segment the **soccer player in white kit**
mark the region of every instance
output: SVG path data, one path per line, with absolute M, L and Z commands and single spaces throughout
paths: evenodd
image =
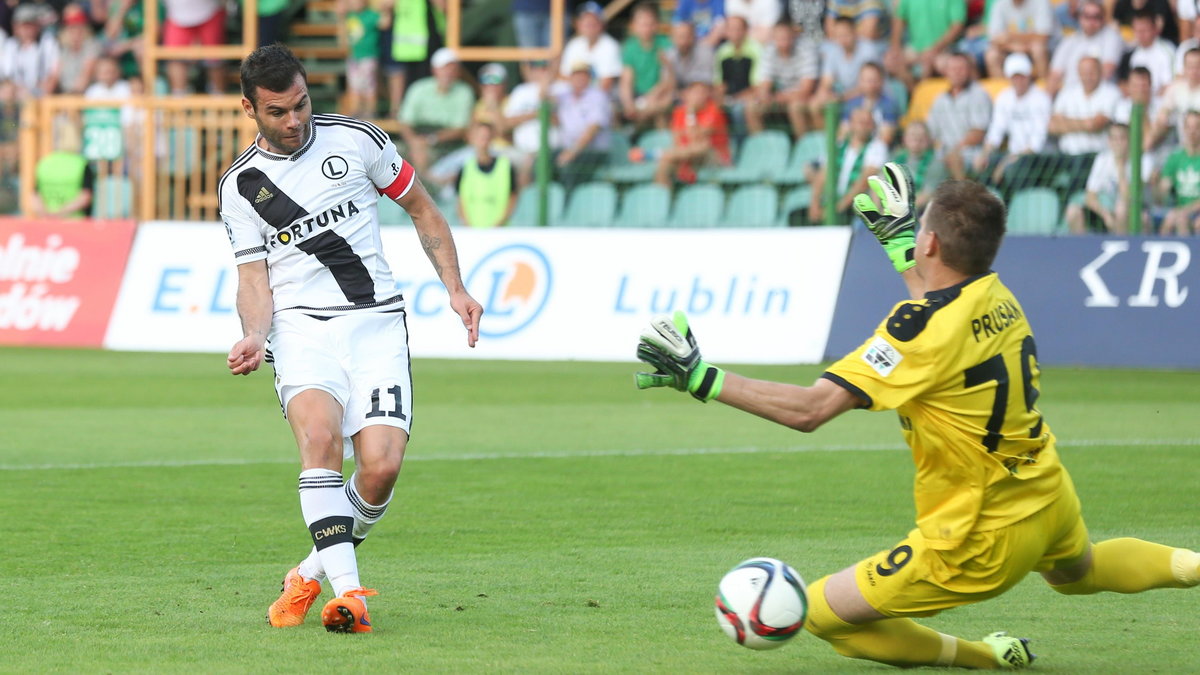
M 464 288 L 451 232 L 442 214 L 386 134 L 370 123 L 343 116 L 312 114 L 304 67 L 286 47 L 276 44 L 258 48 L 241 63 L 242 105 L 248 117 L 255 120 L 260 134 L 222 177 L 219 187 L 220 210 L 233 248 L 239 276 L 237 306 L 245 336 L 228 353 L 228 367 L 234 375 L 248 375 L 265 361 L 273 363 L 278 397 L 299 446 L 302 469 L 299 479 L 300 506 L 315 545 L 307 558 L 285 575 L 281 597 L 268 610 L 268 622 L 277 627 L 301 625 L 327 577 L 336 597 L 323 606 L 322 622 L 332 632 L 371 632 L 364 597 L 377 594 L 359 581 L 355 549 L 386 510 L 402 462 L 412 418 L 411 382 L 404 304 L 383 254 L 376 205 L 380 193 L 394 200 L 409 212 L 424 249 L 449 294 L 450 307 L 463 319 L 469 346 L 474 347 L 483 309 Z M 349 452 L 350 438 L 357 472 L 344 483 L 341 464 Z

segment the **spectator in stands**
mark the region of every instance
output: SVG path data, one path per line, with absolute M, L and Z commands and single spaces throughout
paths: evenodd
M 472 123 L 468 136 L 468 143 L 473 152 L 466 160 L 455 181 L 458 197 L 458 214 L 461 222 L 472 228 L 491 228 L 506 225 L 516 205 L 518 183 L 515 171 L 509 159 L 502 154 L 493 153 L 491 149 L 494 138 L 494 130 L 489 123 L 476 121 Z
M 1200 111 L 1188 110 L 1185 116 L 1181 147 L 1169 156 L 1156 183 L 1159 202 L 1168 203 L 1173 194 L 1173 206 L 1168 210 L 1160 228 L 1160 234 L 1186 236 L 1197 232 L 1197 218 L 1200 214 Z
M 470 86 L 459 80 L 460 64 L 456 53 L 448 48 L 439 48 L 430 59 L 434 75 L 414 82 L 407 90 L 399 118 L 401 135 L 409 151 L 407 158 L 419 173 L 424 173 L 436 157 L 462 144 L 475 102 L 475 96 Z
M 1158 84 L 1155 92 L 1162 93 L 1172 81 L 1174 72 L 1174 49 L 1171 44 L 1158 36 L 1158 28 L 1155 17 L 1149 10 L 1143 9 L 1138 11 L 1133 18 L 1133 27 L 1134 43 L 1131 49 L 1125 53 L 1117 72 L 1127 74 L 1132 67 L 1145 67 L 1151 72 L 1153 81 Z
M 681 102 L 674 110 L 671 123 L 674 144 L 659 156 L 654 182 L 670 187 L 673 177 L 684 183 L 695 183 L 697 169 L 707 166 L 728 165 L 731 159 L 729 143 L 728 123 L 724 113 L 715 100 L 711 83 L 703 80 L 694 80 L 685 87 Z
M 901 149 L 895 154 L 893 161 L 906 165 L 912 173 L 916 197 L 915 202 L 918 212 L 923 211 L 931 198 L 935 189 L 946 177 L 946 168 L 944 162 L 937 157 L 929 130 L 923 121 L 912 121 L 904 129 Z
M 95 78 L 83 93 L 84 98 L 112 100 L 124 100 L 132 97 L 132 91 L 128 82 L 122 78 L 119 63 L 115 58 L 106 56 L 98 58 L 95 69 Z
M 770 42 L 763 52 L 761 65 L 762 81 L 759 85 L 757 102 L 746 109 L 747 116 L 756 118 L 748 127 L 764 128 L 766 116 L 778 113 L 784 113 L 794 137 L 799 138 L 810 129 L 808 105 L 815 92 L 819 70 L 819 55 L 815 41 L 798 38 L 791 23 L 785 21 L 779 23 L 772 29 Z
M 991 172 L 993 184 L 1001 184 L 1005 173 L 1011 169 L 1013 173 L 1023 176 L 1029 173 L 1030 160 L 1045 147 L 1053 103 L 1049 96 L 1033 82 L 1033 65 L 1030 58 L 1022 53 L 1008 54 L 1004 64 L 1004 74 L 1012 84 L 998 95 L 985 139 L 983 152 L 975 157 L 974 168 L 977 175 L 986 177 L 989 167 L 994 166 Z M 1007 140 L 1006 150 L 1002 157 L 998 155 Z
M 881 55 L 872 42 L 858 38 L 853 21 L 847 18 L 839 17 L 833 21 L 831 39 L 823 45 L 821 56 L 821 78 L 818 89 L 811 106 L 811 114 L 815 120 L 823 120 L 823 105 L 835 101 L 842 101 L 860 95 L 856 89 L 858 78 L 864 64 L 878 61 Z
M 25 4 L 17 7 L 13 16 L 13 35 L 0 43 L 0 79 L 11 79 L 17 88 L 18 95 L 22 100 L 41 96 L 53 92 L 53 78 L 59 57 L 58 43 L 49 35 L 43 37 L 39 21 L 40 11 L 37 6 Z
M 847 100 L 842 109 L 842 128 L 839 132 L 839 136 L 844 138 L 847 132 L 851 113 L 857 109 L 864 108 L 871 112 L 875 122 L 877 137 L 890 147 L 893 141 L 900 114 L 899 105 L 884 90 L 885 75 L 882 66 L 873 62 L 866 62 L 861 68 L 856 89 L 858 95 Z
M 715 64 L 715 51 L 709 44 L 696 41 L 695 29 L 690 22 L 673 23 L 671 30 L 672 47 L 666 52 L 666 61 L 670 68 L 676 88 L 684 87 L 693 81 L 706 81 L 710 83 L 714 82 Z
M 1162 104 L 1158 112 L 1153 118 L 1153 126 L 1151 130 L 1152 146 L 1165 139 L 1173 127 L 1177 130 L 1179 138 L 1183 138 L 1183 125 L 1186 113 L 1191 110 L 1200 110 L 1200 47 L 1192 50 L 1185 56 L 1183 76 L 1170 84 L 1162 98 Z
M 1059 170 L 1067 175 L 1070 193 L 1083 187 L 1091 163 L 1095 155 L 1106 147 L 1107 141 L 1104 131 L 1111 120 L 1120 96 L 1119 92 L 1113 84 L 1101 80 L 1101 63 L 1096 57 L 1086 56 L 1078 62 L 1080 85 L 1065 88 L 1056 98 L 1052 110 L 1049 132 L 1058 138 L 1058 147 L 1061 154 Z
M 748 115 L 746 110 L 762 104 L 759 87 L 765 80 L 761 67 L 762 53 L 761 47 L 748 37 L 748 26 L 742 17 L 733 17 L 726 21 L 727 41 L 718 48 L 715 55 L 716 64 L 715 77 L 718 98 L 730 112 L 735 128 L 744 123 L 750 134 L 761 132 L 761 116 Z
M 215 46 L 226 44 L 226 12 L 224 4 L 219 0 L 162 0 L 165 10 L 162 38 L 163 46 L 178 47 L 195 45 Z M 189 62 L 174 60 L 167 63 L 167 77 L 171 95 L 190 94 L 189 75 Z M 222 60 L 210 60 L 205 62 L 208 78 L 208 94 L 223 94 L 225 90 L 225 66 Z
M 660 127 L 666 127 L 666 115 L 674 101 L 674 84 L 670 68 L 664 67 L 666 60 L 665 54 L 671 47 L 670 39 L 659 33 L 658 11 L 653 5 L 642 3 L 634 7 L 628 36 L 622 46 L 622 57 L 623 67 L 620 83 L 620 97 L 623 117 L 639 126 L 650 124 Z
M 1110 14 L 1120 27 L 1131 27 L 1134 17 L 1141 12 L 1148 12 L 1154 17 L 1159 33 L 1173 44 L 1178 44 L 1180 40 L 1180 33 L 1179 26 L 1171 0 L 1114 0 L 1108 0 L 1111 4 Z M 1182 4 L 1189 0 L 1182 0 Z
M 118 58 L 124 75 L 128 76 L 139 72 L 142 53 L 144 49 L 143 30 L 143 3 L 137 0 L 102 0 L 91 4 L 93 17 L 104 26 L 101 38 L 107 54 Z
M 18 158 L 18 135 L 20 111 L 20 103 L 15 83 L 6 79 L 0 79 L 0 179 L 16 175 Z
M 62 94 L 80 95 L 91 81 L 97 58 L 102 54 L 102 45 L 92 34 L 87 15 L 78 4 L 69 4 L 63 9 L 62 26 L 59 31 L 60 53 L 56 72 L 53 78 Z
M 407 95 L 408 86 L 426 77 L 430 72 L 432 54 L 442 47 L 440 16 L 445 4 L 438 0 L 383 0 L 379 4 L 382 20 L 380 24 L 380 35 L 381 49 L 380 60 L 387 77 L 389 117 L 396 118 Z
M 1028 55 L 1033 62 L 1035 78 L 1049 75 L 1049 40 L 1054 27 L 1053 11 L 1049 0 L 994 0 L 988 11 L 987 26 L 988 46 L 985 53 L 988 77 L 1000 77 L 1004 70 L 1005 58 L 1009 53 L 1022 53 Z
M 958 179 L 965 178 L 969 167 L 981 151 L 986 131 L 989 125 L 992 107 L 991 98 L 984 89 L 972 80 L 970 56 L 956 52 L 946 61 L 946 74 L 951 88 L 936 99 L 931 109 L 927 122 L 934 136 L 939 156 L 944 161 L 951 176 Z
M 491 125 L 494 139 L 501 141 L 505 140 L 507 132 L 503 110 L 507 91 L 507 83 L 508 71 L 500 62 L 487 63 L 479 69 L 478 76 L 480 87 L 480 96 L 473 109 L 471 119 L 472 123 L 483 122 Z
M 612 122 L 611 99 L 602 89 L 594 84 L 591 68 L 586 61 L 577 61 L 569 67 L 569 89 L 560 93 L 556 98 L 556 114 L 562 148 L 555 159 L 565 188 L 589 180 L 597 168 L 605 161 L 610 142 L 610 129 Z
M 1175 52 L 1174 69 L 1174 74 L 1177 76 L 1183 75 L 1184 61 L 1185 56 L 1190 49 L 1200 48 L 1200 15 L 1194 18 L 1194 23 L 1182 24 L 1193 26 L 1192 31 L 1192 36 L 1180 42 Z M 1200 0 L 1180 0 L 1179 6 L 1181 9 L 1187 4 L 1200 3 Z
M 696 39 L 714 49 L 726 38 L 725 31 L 725 0 L 679 0 L 671 20 L 675 23 L 688 23 L 694 26 Z
M 1080 60 L 1086 56 L 1097 57 L 1102 66 L 1102 79 L 1111 80 L 1121 57 L 1123 42 L 1116 28 L 1106 23 L 1105 10 L 1098 0 L 1084 0 L 1079 11 L 1080 31 L 1063 38 L 1055 49 L 1050 66 L 1050 76 L 1045 90 L 1054 97 L 1061 90 L 1079 84 L 1078 68 Z
M 575 36 L 568 41 L 563 50 L 561 61 L 561 76 L 569 78 L 572 65 L 582 62 L 587 63 L 596 78 L 598 87 L 608 94 L 615 95 L 617 83 L 623 69 L 620 44 L 604 31 L 604 20 L 603 9 L 597 2 L 589 1 L 580 6 L 577 12 L 575 22 Z
M 1125 95 L 1117 102 L 1112 119 L 1116 124 L 1131 125 L 1132 108 L 1135 103 L 1141 103 L 1144 107 L 1144 127 L 1143 137 L 1144 149 L 1148 151 L 1156 147 L 1162 138 L 1156 138 L 1154 123 L 1161 114 L 1162 98 L 1153 94 L 1152 75 L 1147 68 L 1139 66 L 1131 70 L 1125 84 Z M 1169 120 L 1163 126 L 1169 127 Z
M 518 46 L 525 48 L 548 47 L 550 43 L 550 0 L 513 0 L 511 10 L 513 14 L 513 27 Z
M 1176 7 L 1176 17 L 1178 21 L 1180 32 L 1180 40 L 1179 45 L 1181 50 L 1193 46 L 1200 46 L 1200 31 L 1199 27 L 1200 13 L 1196 12 L 1200 4 L 1199 0 L 1177 0 Z M 1183 66 L 1180 59 L 1177 63 L 1177 70 Z M 1181 57 L 1182 51 L 1176 56 Z
M 854 196 L 868 188 L 867 178 L 871 175 L 877 173 L 887 160 L 887 146 L 875 136 L 875 124 L 871 113 L 863 107 L 851 113 L 849 136 L 838 146 L 838 175 L 833 178 L 836 182 L 836 214 L 825 214 L 824 209 L 824 186 L 826 181 L 831 179 L 827 174 L 827 167 L 822 165 L 815 169 L 810 167 L 807 173 L 812 187 L 812 195 L 808 213 L 809 223 L 849 223 L 849 210 Z
M 944 60 L 961 34 L 966 20 L 966 3 L 955 0 L 898 0 L 898 5 L 891 29 L 891 41 L 886 63 L 889 70 L 911 90 L 914 84 L 913 67 L 919 68 L 922 77 L 930 77 L 944 70 L 938 62 Z
M 807 36 L 812 39 L 819 39 L 826 34 L 824 26 L 825 0 L 784 0 L 784 7 L 787 18 L 798 28 L 798 32 L 803 36 Z
M 257 46 L 263 46 L 283 41 L 285 36 L 285 22 L 289 0 L 258 0 L 257 4 L 258 22 L 258 35 Z
M 734 16 L 742 17 L 748 24 L 750 37 L 760 44 L 767 44 L 771 39 L 771 34 L 774 26 L 781 21 L 783 6 L 782 0 L 725 0 L 725 14 L 727 19 Z
M 506 100 L 503 107 L 504 127 L 511 130 L 514 147 L 524 156 L 518 175 L 528 171 L 539 150 L 541 141 L 541 126 L 539 120 L 539 109 L 543 101 L 555 99 L 570 87 L 566 83 L 555 79 L 554 74 L 546 61 L 529 62 L 522 66 L 523 82 L 515 87 Z M 560 147 L 557 130 L 552 124 L 548 131 L 548 143 L 551 150 Z
M 86 217 L 90 208 L 93 195 L 95 177 L 91 165 L 80 153 L 80 130 L 72 124 L 61 124 L 57 130 L 55 143 L 57 150 L 42 158 L 36 166 L 36 187 L 32 200 L 32 213 L 34 217 L 75 218 Z
M 382 20 L 380 13 L 371 8 L 366 0 L 346 0 L 339 5 L 340 22 L 345 32 L 348 52 L 345 66 L 348 104 L 348 114 L 353 117 L 372 118 L 377 114 L 379 73 L 378 69 L 380 44 L 380 24 Z
M 827 0 L 825 9 L 824 26 L 826 34 L 832 34 L 834 24 L 837 19 L 842 18 L 849 19 L 852 23 L 859 38 L 868 41 L 878 40 L 883 37 L 886 17 L 885 1 L 881 0 Z
M 1132 180 L 1132 159 L 1129 152 L 1129 128 L 1122 124 L 1112 124 L 1108 130 L 1108 147 L 1097 155 L 1088 174 L 1084 204 L 1070 204 L 1065 212 L 1070 233 L 1083 234 L 1087 232 L 1106 232 L 1112 234 L 1128 234 L 1129 187 Z M 1151 177 L 1152 161 L 1148 153 L 1141 158 L 1141 181 L 1148 182 Z

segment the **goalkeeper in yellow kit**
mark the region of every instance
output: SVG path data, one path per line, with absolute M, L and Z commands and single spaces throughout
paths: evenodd
M 973 668 L 1023 668 L 1034 659 L 1026 640 L 998 632 L 974 642 L 939 633 L 911 620 L 999 595 L 1036 570 L 1059 593 L 1074 595 L 1108 591 L 1131 593 L 1157 588 L 1180 588 L 1200 585 L 1200 554 L 1128 537 L 1091 544 L 1070 476 L 1058 458 L 1054 434 L 1037 409 L 1039 371 L 1035 339 L 1021 305 L 990 268 L 1005 231 L 1005 206 L 979 183 L 949 180 L 938 187 L 918 227 L 914 219 L 912 179 L 904 166 L 887 163 L 882 175 L 868 179 L 880 203 L 862 193 L 853 204 L 904 279 L 913 300 L 899 303 L 862 346 L 828 368 L 811 387 L 748 379 L 704 362 L 683 313 L 656 318 L 641 336 L 637 354 L 656 371 L 637 375 L 638 388 L 670 386 L 704 401 L 715 400 L 804 432 L 850 409 L 896 410 L 916 465 L 914 488 L 918 525 L 900 543 L 810 585 L 807 629 L 844 655 L 901 666 L 955 666 Z

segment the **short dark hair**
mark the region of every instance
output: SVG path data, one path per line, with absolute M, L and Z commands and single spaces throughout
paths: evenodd
M 306 79 L 305 67 L 287 47 L 279 43 L 275 43 L 257 48 L 243 60 L 240 69 L 241 85 L 243 96 L 251 102 L 253 107 L 257 107 L 256 88 L 262 88 L 272 92 L 283 92 L 292 86 L 297 74 Z
M 989 272 L 1005 233 L 1006 211 L 1004 203 L 984 186 L 976 182 L 963 180 L 948 180 L 938 186 L 932 197 L 926 224 L 939 238 L 942 262 L 953 270 L 972 276 Z
M 658 8 L 651 2 L 644 2 L 639 2 L 631 9 L 631 16 L 635 16 L 640 13 L 649 13 L 657 20 L 661 17 Z
M 1131 19 L 1131 25 L 1133 20 L 1137 20 L 1139 19 L 1153 21 L 1157 26 L 1157 14 L 1152 10 L 1147 7 L 1142 7 L 1144 8 L 1134 10 Z

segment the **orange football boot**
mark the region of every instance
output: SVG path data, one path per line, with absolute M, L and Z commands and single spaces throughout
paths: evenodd
M 278 627 L 288 627 L 299 626 L 305 621 L 306 615 L 321 592 L 321 585 L 319 581 L 307 580 L 300 575 L 297 567 L 289 571 L 285 576 L 282 584 L 281 595 L 269 608 L 267 618 L 271 626 Z
M 372 631 L 370 619 L 363 597 L 378 595 L 377 590 L 362 588 L 355 588 L 347 591 L 340 596 L 329 601 L 322 610 L 322 620 L 326 630 L 330 632 L 353 633 L 363 633 Z

